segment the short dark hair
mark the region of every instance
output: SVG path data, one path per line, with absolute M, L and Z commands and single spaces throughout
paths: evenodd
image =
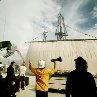
M 79 58 L 78 56 L 76 60 L 75 58 L 76 66 L 76 68 L 81 70 L 84 69 L 82 70 L 87 70 L 88 66 L 87 65 L 87 61 L 83 58 L 79 56 Z
M 12 65 L 17 62 L 13 61 L 12 60 L 11 65 Z

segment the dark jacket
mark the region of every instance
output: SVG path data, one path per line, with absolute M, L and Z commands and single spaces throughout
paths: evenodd
M 68 74 L 68 75 L 66 83 L 66 97 L 70 97 L 71 94 L 72 96 L 73 97 L 96 97 L 96 86 L 95 81 L 91 73 L 90 73 L 86 71 L 83 71 L 75 70 L 71 72 Z
M 10 65 L 7 69 L 7 73 L 6 80 L 9 82 L 15 81 L 16 80 L 14 68 Z

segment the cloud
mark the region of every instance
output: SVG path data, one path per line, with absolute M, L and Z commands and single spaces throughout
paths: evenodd
M 60 7 L 56 6 L 55 2 L 54 2 L 51 0 L 48 1 L 44 0 L 30 0 L 29 2 L 26 0 L 23 1 L 25 2 L 17 2 L 17 5 L 13 6 L 15 5 L 11 5 L 11 7 L 9 7 L 9 12 L 7 16 L 9 17 L 8 20 L 9 18 L 8 23 L 9 21 L 8 25 L 5 25 L 9 27 L 5 29 L 10 30 L 12 30 L 8 32 L 10 33 L 14 36 L 15 36 L 15 32 L 16 33 L 20 35 L 19 39 L 21 36 L 21 40 L 22 40 L 24 36 L 27 39 L 32 40 L 30 39 L 35 37 L 31 37 L 31 32 L 32 34 L 32 36 L 37 36 L 43 32 L 45 28 L 46 31 L 48 28 L 52 28 L 53 27 L 52 22 L 56 20 L 56 15 L 58 15 L 58 10 L 60 10 Z M 11 33 L 13 33 L 14 31 L 14 34 Z M 11 12 L 10 10 L 11 8 Z
M 61 9 L 65 11 L 62 11 L 63 17 L 64 15 L 64 19 L 66 26 L 66 28 L 68 32 L 68 36 L 69 34 L 68 38 L 73 38 L 71 39 L 76 38 L 80 38 L 82 36 L 81 33 L 78 32 L 74 29 L 80 30 L 78 31 L 82 30 L 79 25 L 82 24 L 86 23 L 88 20 L 85 16 L 84 18 L 84 16 L 80 10 L 82 8 L 83 4 L 85 4 L 89 1 L 85 0 L 87 1 L 82 0 L 78 1 L 80 0 L 73 0 L 73 2 L 72 2 L 69 0 L 68 1 L 66 4 L 66 6 L 65 6 Z
M 93 37 L 97 37 L 97 24 L 95 24 L 95 26 L 89 29 L 89 33 L 93 33 L 91 34 L 95 36 Z
M 68 38 L 74 38 L 72 39 L 80 38 L 84 38 L 82 39 L 89 38 L 93 38 L 92 36 L 94 35 L 95 36 L 97 31 L 96 27 L 95 24 L 96 26 L 96 22 L 95 18 L 94 21 L 91 17 L 91 13 L 92 13 L 92 16 L 96 18 L 97 12 L 97 5 L 96 7 L 93 2 L 92 1 L 92 6 L 90 5 L 87 4 L 91 4 L 91 1 L 87 0 L 82 0 L 78 1 L 80 0 L 75 0 L 72 2 L 68 0 L 68 3 L 62 8 L 66 11 L 63 11 L 64 18 L 67 30 L 69 35 Z M 88 11 L 88 17 L 85 12 L 86 12 L 87 9 Z M 92 9 L 93 8 L 93 10 L 94 11 L 90 12 L 90 9 L 91 11 Z M 91 34 L 89 35 L 84 35 L 86 34 Z M 93 29 L 90 31 L 88 30 Z M 95 7 L 93 7 L 93 4 L 94 6 Z M 67 10 L 66 8 L 67 6 Z
M 2 0 L 2 2 L 0 2 L 0 39 L 3 40 L 9 40 L 13 43 L 16 44 L 22 53 L 22 54 L 26 55 L 26 54 L 29 44 L 25 44 L 25 42 L 28 42 L 33 40 L 34 39 L 38 40 L 42 40 L 42 34 L 44 31 L 48 31 L 48 35 L 47 39 L 56 39 L 55 34 L 57 22 L 58 14 L 61 12 L 64 17 L 65 24 L 71 27 L 71 28 L 78 29 L 82 31 L 85 31 L 78 25 L 83 24 L 85 24 L 88 20 L 88 18 L 84 16 L 84 14 L 79 10 L 89 2 L 89 0 L 51 0 Z M 67 38 L 78 38 L 82 37 L 82 35 L 76 31 L 72 29 L 71 29 L 66 26 L 66 28 L 68 31 L 69 37 Z M 94 18 L 96 18 L 97 9 L 96 5 L 93 9 L 93 10 L 91 13 Z M 95 36 L 96 34 L 96 23 L 95 26 L 90 29 L 94 29 L 95 27 Z M 84 30 L 88 33 L 88 30 Z
M 43 31 L 45 30 L 49 31 L 55 26 L 51 23 L 57 20 L 57 18 L 56 18 L 60 10 L 60 6 L 56 4 L 57 3 L 52 0 L 21 0 L 22 1 L 14 0 L 8 0 L 10 1 L 4 0 L 6 1 L 2 1 L 0 7 L 0 13 L 4 13 L 2 14 L 0 14 L 0 21 L 3 21 L 0 24 L 0 31 L 3 33 L 0 33 L 0 39 L 3 40 L 10 40 L 13 44 L 17 45 L 20 50 L 23 54 L 26 54 L 28 46 L 30 45 L 26 44 L 24 43 L 30 41 L 31 41 L 37 37 L 37 38 L 38 40 L 40 39 L 42 40 L 42 35 Z M 37 36 L 41 36 L 41 37 L 39 37 Z
M 37 38 L 38 39 L 42 39 L 42 32 L 43 34 L 44 30 L 50 32 L 47 34 L 52 34 L 48 36 L 54 36 L 51 38 L 55 37 L 54 35 L 56 27 L 54 27 L 56 26 L 52 23 L 57 22 L 57 19 L 59 12 L 62 12 L 63 17 L 64 15 L 65 24 L 70 26 L 74 28 L 78 28 L 78 24 L 81 24 L 87 21 L 87 18 L 83 17 L 83 16 L 79 11 L 79 10 L 83 4 L 84 4 L 88 1 L 80 0 L 75 0 L 71 2 L 71 0 L 68 0 L 68 2 L 63 4 L 65 6 L 61 6 L 58 2 L 55 2 L 58 0 L 52 1 L 54 0 L 32 0 L 26 1 L 28 0 L 19 1 L 19 2 L 15 0 L 10 0 L 8 3 L 6 0 L 6 4 L 7 2 L 5 9 L 6 7 L 5 13 L 6 11 L 6 17 L 5 34 L 6 34 L 5 39 L 11 40 L 15 43 L 19 45 L 23 44 L 25 42 L 30 41 L 34 39 L 39 36 L 41 37 Z M 16 36 L 18 36 L 18 40 L 17 41 Z M 74 36 L 76 36 L 75 33 Z
M 97 18 L 97 6 L 94 6 L 94 7 L 91 13 L 92 17 L 93 18 Z

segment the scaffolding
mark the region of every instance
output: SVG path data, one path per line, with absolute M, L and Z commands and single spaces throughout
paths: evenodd
M 57 36 L 57 40 L 65 40 L 68 35 L 67 32 L 64 21 L 64 17 L 60 14 L 59 13 L 58 22 L 58 26 L 55 33 L 55 36 Z

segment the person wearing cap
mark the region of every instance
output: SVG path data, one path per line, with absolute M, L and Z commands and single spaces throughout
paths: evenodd
M 87 71 L 88 65 L 87 67 L 87 63 L 85 59 L 79 56 L 79 57 L 76 58 L 78 59 L 74 59 L 75 63 L 75 70 L 72 71 L 68 74 L 66 84 L 66 97 L 72 97 L 70 96 L 75 97 L 96 97 L 97 96 L 96 93 L 96 86 L 95 81 L 92 74 Z
M 48 97 L 48 86 L 49 76 L 53 74 L 54 74 L 54 72 L 56 67 L 56 63 L 54 60 L 54 68 L 50 69 L 46 68 L 45 66 L 46 64 L 44 60 L 39 60 L 38 64 L 38 68 L 33 68 L 33 67 L 30 61 L 29 62 L 29 68 L 31 71 L 32 72 L 36 75 L 36 97 Z

